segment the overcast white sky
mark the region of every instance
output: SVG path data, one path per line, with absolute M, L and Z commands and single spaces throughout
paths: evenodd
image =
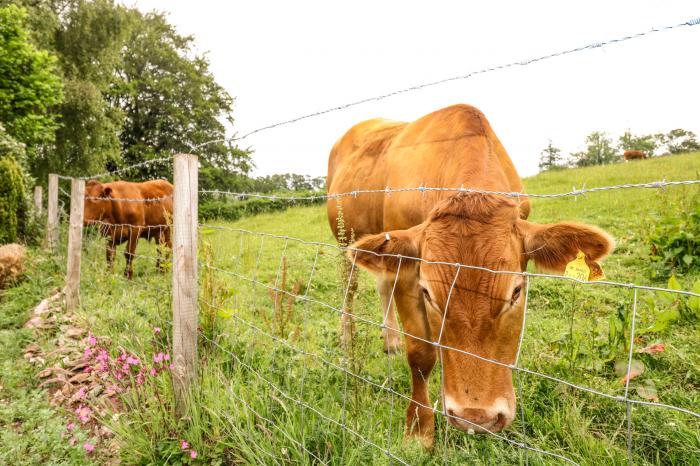
M 420 83 L 463 74 L 480 69 L 681 22 L 700 17 L 700 1 L 584 1 L 518 2 L 368 1 L 303 1 L 123 0 L 126 5 L 165 12 L 181 34 L 193 34 L 198 52 L 207 52 L 215 78 L 235 99 L 235 125 L 229 131 L 242 135 L 261 126 Z M 582 149 L 585 136 L 595 130 L 605 131 L 616 138 L 628 127 L 633 133 L 666 132 L 679 126 L 700 135 L 700 26 L 686 27 L 522 67 L 514 67 L 351 108 L 256 134 L 242 142 L 255 150 L 256 175 L 289 172 L 325 176 L 328 152 L 335 141 L 353 124 L 375 116 L 408 121 L 453 103 L 469 103 L 483 110 L 523 177 L 536 173 L 539 154 L 549 138 L 566 153 Z

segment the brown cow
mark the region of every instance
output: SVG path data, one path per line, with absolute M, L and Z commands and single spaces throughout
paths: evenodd
M 645 159 L 647 158 L 647 154 L 643 151 L 639 150 L 625 150 L 623 156 L 625 161 L 636 160 Z
M 106 259 L 112 270 L 117 246 L 127 241 L 125 252 L 126 264 L 125 275 L 132 279 L 133 271 L 132 263 L 139 238 L 155 239 L 159 247 L 164 245 L 171 249 L 171 232 L 168 220 L 172 217 L 173 187 L 167 180 L 154 180 L 140 183 L 119 181 L 103 184 L 91 179 L 86 186 L 84 217 L 85 225 L 93 224 L 98 226 L 101 234 L 107 238 Z M 160 269 L 160 247 L 157 252 L 158 257 L 156 266 Z
M 443 405 L 453 426 L 476 432 L 498 432 L 513 422 L 516 404 L 510 368 L 472 356 L 514 364 L 523 319 L 526 278 L 520 274 L 532 259 L 538 267 L 560 273 L 581 249 L 591 264 L 609 254 L 615 246 L 611 237 L 597 227 L 576 223 L 537 224 L 527 221 L 530 202 L 495 195 L 438 191 L 410 191 L 388 195 L 381 193 L 342 197 L 342 204 L 345 226 L 360 238 L 348 251 L 349 258 L 376 275 L 383 305 L 390 322 L 389 297 L 400 265 L 393 299 L 403 327 L 407 355 L 412 374 L 412 398 L 407 411 L 406 436 L 417 436 L 426 447 L 432 446 L 434 434 L 434 412 L 429 398 L 427 381 L 439 355 L 444 373 L 442 384 Z M 427 187 L 464 187 L 493 191 L 522 192 L 523 188 L 513 164 L 482 112 L 471 106 L 457 105 L 434 112 L 411 123 L 371 120 L 354 126 L 336 143 L 330 155 L 328 179 L 329 194 L 365 189 Z M 330 226 L 337 235 L 337 203 L 327 203 Z M 477 266 L 506 273 L 416 261 L 409 258 Z

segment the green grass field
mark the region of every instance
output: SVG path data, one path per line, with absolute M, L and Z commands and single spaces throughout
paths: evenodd
M 530 374 L 521 374 L 518 419 L 498 437 L 469 435 L 447 426 L 438 413 L 435 446 L 430 452 L 402 439 L 407 399 L 410 394 L 409 370 L 404 355 L 385 356 L 380 335 L 381 312 L 372 277 L 361 270 L 353 313 L 360 316 L 352 346 L 347 351 L 339 345 L 339 313 L 346 295 L 338 249 L 240 231 L 260 232 L 334 244 L 323 206 L 290 209 L 282 213 L 261 215 L 230 223 L 213 222 L 200 228 L 200 371 L 198 388 L 192 393 L 189 417 L 177 421 L 172 414 L 172 390 L 167 377 L 138 386 L 121 397 L 119 414 L 101 420 L 114 430 L 124 464 L 147 464 L 200 462 L 204 464 L 384 464 L 405 462 L 411 464 L 566 464 L 558 458 L 516 447 L 509 440 L 569 458 L 580 464 L 628 464 L 626 404 Z M 532 278 L 521 366 L 614 396 L 625 394 L 613 364 L 627 356 L 633 292 L 621 287 L 579 285 L 553 279 Z M 121 278 L 122 255 L 113 274 L 106 269 L 102 242 L 88 235 L 83 256 L 81 323 L 96 335 L 110 337 L 114 348 L 124 347 L 148 361 L 154 352 L 153 327 L 162 327 L 164 336 L 170 334 L 170 277 L 155 272 L 155 247 L 140 243 L 133 282 Z M 603 264 L 608 281 L 665 287 L 668 277 L 650 264 L 646 236 L 659 218 L 697 203 L 698 186 L 606 191 L 572 198 L 534 200 L 530 220 L 542 223 L 571 219 L 599 225 L 616 237 L 617 249 Z M 700 412 L 700 325 L 697 318 L 680 318 L 658 332 L 653 327 L 670 300 L 656 292 L 638 291 L 636 348 L 664 342 L 664 353 L 634 355 L 647 369 L 630 384 L 630 397 L 643 401 L 653 383 L 661 403 Z M 700 464 L 700 418 L 662 408 L 636 405 L 630 411 L 634 464 Z M 550 193 L 625 183 L 700 178 L 700 152 L 617 165 L 545 173 L 525 180 L 527 192 Z M 22 357 L 15 347 L 28 339 L 17 316 L 1 330 L 14 339 L 2 346 L 5 373 L 15 374 L 11 361 Z M 30 271 L 33 297 L 57 280 L 55 266 Z M 17 445 L 0 459 L 16 465 L 37 448 L 34 444 L 2 434 Z M 70 464 L 80 452 L 57 449 L 55 455 L 41 452 L 26 457 Z M 439 412 L 439 369 L 435 367 L 431 384 L 432 401 Z M 683 289 L 690 290 L 700 271 L 677 277 Z M 200 454 L 196 460 L 184 454 L 179 445 L 184 438 Z M 14 382 L 10 399 L 26 400 L 21 383 Z M 23 409 L 18 401 L 3 408 L 8 419 Z M 5 297 L 0 302 L 2 313 L 18 307 Z M 283 288 L 300 299 L 272 292 L 269 288 Z M 26 367 L 14 379 L 30 378 Z

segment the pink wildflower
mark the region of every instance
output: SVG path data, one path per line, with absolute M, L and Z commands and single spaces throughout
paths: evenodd
M 153 329 L 155 334 L 160 334 L 161 332 L 161 328 L 159 327 L 154 327 L 154 329 Z
M 171 370 L 174 369 L 174 364 L 171 364 L 167 367 Z
M 164 361 L 168 361 L 170 360 L 170 356 L 167 352 L 163 357 Z
M 163 361 L 164 357 L 164 355 L 161 351 L 153 356 L 153 359 L 155 363 L 159 363 Z
M 190 456 L 192 459 L 196 459 L 198 455 L 196 451 L 195 450 L 191 450 L 190 452 Z
M 127 359 L 127 364 L 135 365 L 139 365 L 140 363 L 140 359 L 136 357 L 132 356 L 129 356 Z
M 85 358 L 89 358 L 92 354 L 92 349 L 90 347 L 86 347 L 84 351 L 84 356 Z
M 82 399 L 85 398 L 86 394 L 86 389 L 85 387 L 81 387 L 76 394 L 76 398 L 78 399 Z
M 91 346 L 95 346 L 97 343 L 97 339 L 93 336 L 95 335 L 90 334 L 88 338 L 88 344 Z
M 75 428 L 75 424 L 72 422 L 71 422 L 67 424 L 66 429 L 67 431 L 71 431 Z
M 83 372 L 87 373 L 91 373 L 93 369 L 91 366 L 87 366 L 83 368 Z
M 106 350 L 102 349 L 103 350 L 100 350 L 97 357 L 96 358 L 97 361 L 100 362 L 106 363 L 107 362 L 109 358 L 108 354 Z
M 75 411 L 81 423 L 84 423 L 88 422 L 92 413 L 91 409 L 88 407 L 81 405 Z
M 158 372 L 157 371 L 155 368 L 152 368 L 150 371 L 150 375 L 154 377 L 156 376 Z
M 189 447 L 189 443 L 183 440 L 181 443 L 181 449 L 183 450 L 187 450 Z
M 88 442 L 87 442 L 85 443 L 84 443 L 83 447 L 86 452 L 89 453 L 93 452 L 95 448 L 95 445 Z

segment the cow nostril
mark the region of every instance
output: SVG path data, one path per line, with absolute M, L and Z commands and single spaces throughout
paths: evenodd
M 506 417 L 504 413 L 498 413 L 495 420 L 494 426 L 498 426 L 500 427 L 505 425 L 505 423 Z
M 453 409 L 448 409 L 447 412 L 448 416 L 455 416 Z

